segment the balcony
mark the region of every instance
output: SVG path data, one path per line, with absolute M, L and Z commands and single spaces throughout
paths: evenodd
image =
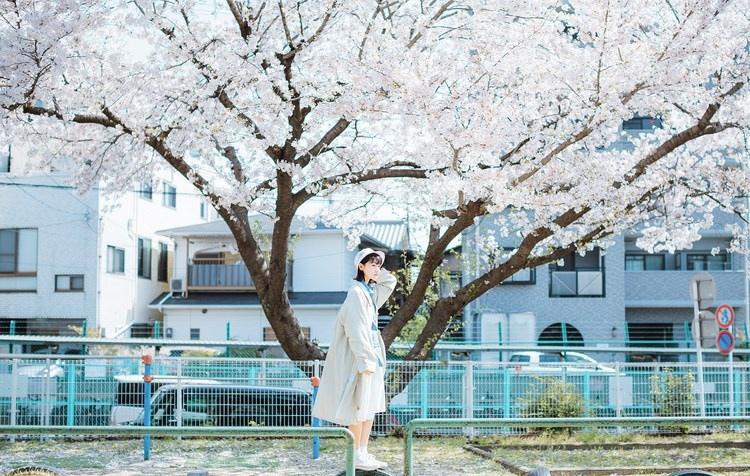
M 571 270 L 566 270 L 550 269 L 550 284 L 549 297 L 605 297 L 605 270 L 603 266 L 597 268 L 578 268 Z
M 244 263 L 240 263 L 231 264 L 220 264 L 196 263 L 188 265 L 188 289 L 193 290 L 252 290 L 256 288 Z
M 188 279 L 187 283 L 189 291 L 254 291 L 255 287 L 254 283 L 244 262 L 238 262 L 229 264 L 225 263 L 220 260 L 202 260 L 194 259 L 188 266 Z M 287 273 L 287 286 L 290 291 L 292 288 L 292 261 L 290 260 L 288 264 Z
M 625 272 L 625 307 L 692 307 L 692 301 L 690 293 L 690 280 L 697 271 L 665 271 L 631 271 Z M 719 271 L 709 270 L 715 280 L 717 296 L 714 303 L 721 303 L 726 302 L 734 306 L 742 306 L 744 302 L 744 271 Z

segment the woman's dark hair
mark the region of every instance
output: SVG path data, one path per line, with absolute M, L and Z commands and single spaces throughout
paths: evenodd
M 383 264 L 380 256 L 376 253 L 371 253 L 366 256 L 361 260 L 359 264 L 366 264 L 370 262 L 374 262 L 381 265 Z M 363 271 L 357 268 L 357 274 L 354 279 L 363 283 L 365 278 Z

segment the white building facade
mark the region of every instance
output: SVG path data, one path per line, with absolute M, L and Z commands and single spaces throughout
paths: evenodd
M 23 160 L 11 161 L 7 155 L 0 164 L 0 333 L 50 335 L 74 335 L 85 331 L 89 335 L 129 337 L 133 325 L 147 324 L 159 315 L 148 307 L 148 303 L 168 286 L 173 247 L 170 241 L 155 233 L 159 228 L 204 222 L 216 216 L 205 201 L 186 180 L 175 174 L 165 173 L 148 184 L 134 184 L 132 189 L 116 196 L 106 195 L 96 187 L 82 194 L 67 184 L 65 174 L 48 174 L 29 170 Z M 0 155 L 10 153 L 2 148 Z

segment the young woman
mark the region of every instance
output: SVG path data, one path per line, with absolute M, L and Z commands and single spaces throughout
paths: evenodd
M 386 360 L 385 347 L 377 325 L 377 310 L 384 304 L 395 288 L 396 278 L 382 267 L 385 256 L 383 252 L 366 248 L 357 253 L 354 262 L 356 277 L 337 316 L 331 345 L 327 354 L 318 394 L 312 413 L 315 417 L 348 427 L 354 436 L 356 451 L 356 468 L 364 470 L 372 470 L 388 466 L 367 452 L 367 445 L 375 414 L 385 411 L 385 390 L 384 379 Z

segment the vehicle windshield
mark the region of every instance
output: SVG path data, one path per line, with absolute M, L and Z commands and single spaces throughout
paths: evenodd
M 527 363 L 530 362 L 530 356 L 528 355 L 521 355 L 517 354 L 511 356 L 510 361 L 511 362 Z

